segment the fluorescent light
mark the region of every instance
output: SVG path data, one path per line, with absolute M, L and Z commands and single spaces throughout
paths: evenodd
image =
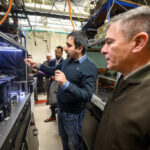
M 0 49 L 1 52 L 22 52 L 22 50 L 12 49 L 6 49 L 6 50 L 4 49 Z

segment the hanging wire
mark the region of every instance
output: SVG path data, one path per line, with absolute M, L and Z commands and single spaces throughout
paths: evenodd
M 147 0 L 144 0 L 145 4 L 148 5 L 148 4 Z
M 125 2 L 133 4 L 139 5 L 140 3 L 127 0 L 122 0 Z
M 126 8 L 117 1 L 115 1 L 117 4 L 125 10 L 127 11 L 129 9 Z
M 35 23 L 33 35 L 34 37 L 34 42 L 35 46 L 37 46 L 36 39 L 35 31 L 36 27 L 36 14 L 35 17 Z M 34 12 L 36 12 L 36 0 L 35 0 L 34 7 Z
M 55 4 L 54 6 L 61 15 L 64 15 L 57 7 Z
M 112 9 L 114 5 L 115 0 L 113 0 L 111 7 L 108 12 L 106 16 L 106 20 L 108 20 L 108 16 L 111 12 Z
M 72 14 L 74 14 L 78 21 L 84 22 L 82 21 L 86 21 L 91 17 L 82 19 L 77 16 L 73 9 L 70 10 L 72 10 Z
M 54 36 L 54 38 L 57 44 L 58 42 L 59 44 L 59 41 L 56 37 L 56 33 L 52 32 L 51 31 L 53 38 Z M 58 43 L 57 45 L 59 45 Z
M 50 15 L 51 13 L 51 12 L 53 9 L 55 5 L 56 0 L 52 0 L 52 4 L 50 0 L 50 3 L 52 6 L 49 12 Z M 46 18 L 48 17 L 43 17 L 43 19 L 39 22 L 42 23 L 43 22 L 45 18 Z
M 70 0 L 68 0 L 69 11 L 69 15 L 72 26 L 74 31 L 75 31 L 75 27 L 72 19 L 71 12 L 71 7 Z
M 67 0 L 65 0 L 64 10 L 65 12 Z
M 32 26 L 31 26 L 29 18 L 27 14 L 25 13 L 25 15 L 27 19 L 29 25 L 32 31 Z M 24 12 L 25 12 L 25 5 L 24 0 L 22 0 L 22 5 L 23 3 L 22 8 Z
M 90 17 L 90 15 L 87 19 L 86 17 L 86 15 L 85 17 L 83 13 L 82 15 L 86 18 L 83 19 L 79 18 L 76 14 L 73 9 L 71 9 L 73 14 L 76 16 L 77 20 L 83 22 L 83 21 L 87 21 Z M 79 13 L 81 13 L 79 9 L 75 4 L 73 0 L 74 7 L 75 6 Z
M 54 6 L 60 14 L 64 15 L 57 7 L 54 3 Z M 72 20 L 71 24 L 74 22 Z M 75 26 L 73 29 L 75 30 Z M 70 12 L 69 15 L 70 17 Z M 71 0 L 67 0 L 69 1 Z M 72 19 L 72 17 L 70 18 Z M 58 24 L 58 23 L 57 22 L 57 24 Z M 73 23 L 73 25 L 74 25 L 74 24 Z
M 5 21 L 8 16 L 9 12 L 10 13 L 12 5 L 13 0 L 10 0 L 8 9 L 5 15 L 0 22 L 0 25 L 2 25 L 4 21 Z
M 63 2 L 65 0 L 55 0 L 59 2 Z
M 81 13 L 79 9 L 76 5 L 74 1 L 72 1 L 72 2 L 78 11 L 80 13 Z M 83 15 L 86 19 L 86 15 L 85 17 L 83 13 Z

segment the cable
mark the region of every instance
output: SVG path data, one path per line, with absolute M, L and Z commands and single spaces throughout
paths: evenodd
M 89 18 L 80 19 L 76 14 L 73 9 L 71 9 L 73 14 L 76 16 L 77 20 L 83 22 L 83 21 L 87 21 Z
M 64 11 L 66 10 L 66 1 L 68 0 L 65 0 Z
M 75 28 L 74 24 L 72 20 L 71 11 L 71 7 L 70 0 L 68 0 L 69 11 L 69 15 L 72 26 L 74 31 L 75 31 Z
M 24 13 L 27 19 L 29 25 L 32 31 L 32 25 L 31 27 L 30 21 L 28 16 L 25 12 L 25 5 L 24 0 L 22 0 L 22 5 L 23 3 L 22 8 Z
M 144 1 L 147 6 L 148 4 L 149 3 L 145 0 Z
M 8 15 L 10 12 L 12 5 L 13 0 L 10 0 L 8 9 L 5 15 L 1 21 L 0 20 L 0 25 L 2 25 L 4 21 L 5 21 L 8 16 Z
M 73 0 L 72 2 L 76 8 L 79 12 L 80 13 L 81 13 L 78 7 L 77 8 L 78 4 L 77 6 Z M 83 13 L 83 15 L 86 19 L 86 15 L 85 17 Z
M 137 5 L 142 5 L 142 4 L 134 2 L 127 0 L 123 0 L 121 1 L 125 2 Z
M 54 36 L 54 38 L 56 42 L 57 43 L 59 43 L 56 45 L 59 45 L 60 42 L 59 41 L 57 37 L 56 39 L 56 33 L 52 32 L 51 31 L 53 38 Z
M 106 20 L 109 20 L 107 19 L 108 17 L 108 16 L 110 13 L 114 5 L 115 0 L 113 0 L 111 7 L 108 12 L 106 16 Z
M 115 1 L 117 4 L 125 10 L 127 11 L 128 9 L 123 6 L 117 1 Z
M 55 0 L 59 2 L 63 2 L 65 0 Z
M 35 31 L 36 27 L 36 14 L 35 17 L 35 23 L 33 35 L 34 37 L 34 42 L 35 46 L 37 46 L 36 39 Z M 34 13 L 36 10 L 36 2 L 35 0 L 34 7 Z
M 65 15 L 56 7 L 58 6 L 54 5 L 57 10 L 60 14 Z
M 77 20 L 81 22 L 86 21 L 91 17 L 87 18 L 85 17 L 83 13 L 83 16 L 86 18 L 83 19 L 79 18 L 75 13 L 73 9 L 71 9 L 73 14 L 76 16 Z M 81 13 L 77 6 L 75 5 L 74 1 L 72 1 L 74 5 L 77 9 L 79 12 L 80 13 Z
M 55 0 L 52 2 L 52 6 L 49 12 L 49 15 L 53 9 L 55 5 L 56 0 Z M 45 17 L 39 22 L 42 23 L 45 18 L 48 18 L 46 17 Z

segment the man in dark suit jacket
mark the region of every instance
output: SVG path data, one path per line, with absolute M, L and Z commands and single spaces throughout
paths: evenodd
M 59 46 L 57 46 L 55 52 L 55 56 L 56 58 L 50 61 L 49 64 L 50 67 L 54 67 L 57 66 L 57 65 L 62 63 L 63 61 L 62 54 L 63 56 L 63 47 Z M 51 101 L 54 101 L 50 98 L 55 97 L 56 97 L 56 93 L 49 92 L 51 93 L 49 94 L 53 94 L 53 96 L 49 96 L 48 100 L 48 104 L 52 105 L 50 106 L 51 112 L 51 116 L 47 119 L 43 121 L 45 122 L 49 122 L 55 120 L 56 120 L 55 110 L 57 106 L 57 102 L 56 104 L 51 104 Z M 50 79 L 51 77 L 49 84 L 49 88 L 50 86 L 49 90 L 51 90 L 51 85 L 54 80 L 55 80 L 55 76 L 51 76 Z

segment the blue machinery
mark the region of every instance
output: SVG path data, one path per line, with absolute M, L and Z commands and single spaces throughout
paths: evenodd
M 91 22 L 102 13 L 104 12 L 101 12 L 105 10 L 103 9 L 107 9 L 108 10 L 104 13 L 106 14 L 104 20 L 106 19 L 109 20 L 111 16 L 111 8 L 112 10 L 114 4 L 114 7 L 117 5 L 123 8 L 123 7 L 127 7 L 127 9 L 129 9 L 137 7 L 141 5 L 142 4 L 134 3 L 129 1 L 121 0 L 106 0 L 108 1 L 104 4 L 102 6 L 96 13 L 96 14 L 91 17 L 83 27 L 83 28 L 81 29 L 86 30 Z

